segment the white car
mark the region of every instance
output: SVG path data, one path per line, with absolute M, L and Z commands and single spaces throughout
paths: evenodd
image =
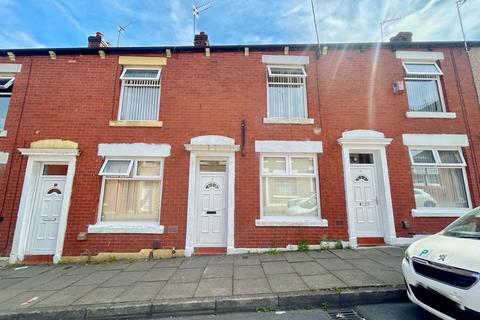
M 412 302 L 443 319 L 480 319 L 480 207 L 471 211 L 455 221 L 442 231 L 437 234 L 424 238 L 410 245 L 402 262 L 402 268 L 406 283 L 408 296 Z

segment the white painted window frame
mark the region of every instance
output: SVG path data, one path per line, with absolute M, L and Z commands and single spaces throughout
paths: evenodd
M 132 160 L 133 164 L 131 177 L 107 176 L 103 176 L 102 179 L 100 195 L 97 213 L 97 221 L 95 225 L 89 225 L 88 229 L 88 233 L 135 233 L 158 234 L 164 233 L 164 226 L 160 225 L 162 203 L 164 168 L 164 157 L 132 157 L 127 159 L 115 157 L 107 157 L 102 168 L 108 160 Z M 158 220 L 154 222 L 136 221 L 102 221 L 102 212 L 105 186 L 106 180 L 145 180 L 160 181 L 159 193 L 160 191 Z M 160 176 L 141 176 L 137 175 L 137 171 L 138 161 L 160 161 Z
M 308 107 L 306 86 L 307 82 L 307 75 L 305 65 L 278 65 L 271 64 L 267 65 L 266 74 L 267 108 L 267 118 L 264 119 L 264 123 L 285 123 L 285 120 L 290 120 L 294 123 L 303 124 L 309 124 L 314 123 L 309 121 L 305 123 L 305 120 L 310 120 L 308 117 Z M 269 78 L 271 76 L 271 68 L 294 69 L 302 69 L 303 75 L 272 75 L 276 77 L 296 78 L 300 78 L 299 77 L 304 79 L 303 85 L 304 103 L 304 117 L 295 118 L 289 117 L 270 117 L 270 102 L 269 85 L 272 82 L 269 82 Z M 283 83 L 272 83 L 273 84 L 285 84 Z
M 15 77 L 13 76 L 0 76 L 0 79 L 11 79 L 8 82 L 3 85 L 0 85 L 0 89 L 4 89 L 2 90 L 8 89 L 12 84 L 13 86 L 14 80 L 15 82 Z
M 321 219 L 320 188 L 318 170 L 318 155 L 315 153 L 261 153 L 259 170 L 260 182 L 260 219 L 256 221 L 256 226 L 304 226 L 308 227 L 327 226 L 327 221 Z M 313 217 L 309 216 L 264 216 L 263 204 L 264 200 L 263 195 L 263 177 L 308 177 L 315 178 L 316 189 L 317 193 L 317 216 Z M 286 173 L 282 174 L 274 173 L 264 173 L 264 157 L 282 157 L 286 158 Z M 299 173 L 293 174 L 290 173 L 291 167 L 291 158 L 302 158 L 313 159 L 314 169 L 314 173 L 308 174 L 303 174 Z
M 157 114 L 157 118 L 152 121 L 158 121 L 159 121 L 160 113 L 161 91 L 161 81 L 162 67 L 151 67 L 129 66 L 125 66 L 120 77 L 121 83 L 121 88 L 119 102 L 119 106 L 118 110 L 117 119 L 119 121 L 139 122 L 144 121 L 150 121 L 152 120 L 137 120 L 121 119 L 122 110 L 123 106 L 123 100 L 125 84 L 126 80 L 159 80 L 159 85 L 158 89 L 160 90 L 157 108 L 158 110 Z M 124 77 L 124 75 L 128 69 L 133 70 L 158 70 L 157 78 L 144 78 Z
M 437 112 L 419 112 L 410 110 L 410 104 L 408 107 L 407 117 L 411 118 L 415 118 L 415 113 L 420 113 L 424 116 L 422 117 L 435 118 L 435 114 L 449 114 L 446 109 L 446 105 L 445 103 L 441 81 L 441 76 L 443 76 L 443 73 L 436 62 L 433 61 L 429 62 L 419 61 L 403 60 L 402 64 L 405 74 L 404 79 L 406 83 L 408 80 L 421 81 L 428 81 L 435 80 L 437 85 L 437 90 L 439 94 L 442 110 Z M 407 70 L 406 64 L 415 64 L 434 65 L 440 73 L 428 73 L 416 72 L 408 73 Z M 433 76 L 430 78 L 426 78 L 418 77 L 422 75 Z M 455 118 L 457 115 L 452 115 L 444 118 Z M 407 93 L 407 101 L 408 99 L 408 91 Z M 430 114 L 434 114 L 431 117 Z
M 106 159 L 103 164 L 99 172 L 100 177 L 101 176 L 110 177 L 130 177 L 134 163 L 136 163 L 134 160 L 130 159 Z M 129 161 L 129 165 L 125 173 L 111 173 L 105 172 L 107 165 L 109 161 Z
M 411 145 L 407 147 L 411 164 L 411 167 L 421 167 L 444 168 L 461 168 L 467 198 L 468 208 L 446 208 L 442 207 L 438 208 L 430 208 L 424 207 L 412 209 L 412 217 L 458 217 L 472 209 L 472 203 L 466 169 L 467 165 L 462 152 L 461 147 L 437 146 L 415 146 Z M 412 150 L 431 150 L 435 159 L 435 163 L 414 163 L 412 154 Z M 460 155 L 462 163 L 442 163 L 438 151 L 457 151 Z M 412 177 L 412 188 L 415 188 L 412 175 Z
M 5 90 L 11 87 L 13 84 L 15 80 L 15 78 L 14 76 L 10 76 L 0 75 L 0 79 L 11 79 L 4 85 L 0 86 L 0 89 Z M 4 128 L 0 128 L 0 137 L 6 137 L 7 135 L 7 131 L 3 129 L 6 129 Z M 0 92 L 0 96 L 6 96 L 11 98 L 12 94 L 12 92 Z M 7 113 L 6 117 L 8 114 L 8 110 L 9 106 L 7 106 Z

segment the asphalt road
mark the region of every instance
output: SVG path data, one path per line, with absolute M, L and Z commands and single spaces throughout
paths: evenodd
M 323 320 L 342 319 L 341 315 L 334 314 L 332 318 L 322 309 L 313 309 L 309 310 L 301 310 L 285 311 L 267 312 L 245 313 L 238 313 L 215 315 L 208 315 L 181 317 L 169 318 L 176 320 L 246 320 L 244 319 L 253 320 Z M 353 308 L 360 317 L 356 319 L 375 320 L 439 320 L 437 318 L 411 303 L 393 303 L 389 304 L 379 304 L 358 306 Z M 345 317 L 349 320 L 354 318 Z

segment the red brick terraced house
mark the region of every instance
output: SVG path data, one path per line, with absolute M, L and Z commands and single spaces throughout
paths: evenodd
M 237 253 L 278 248 L 293 248 L 301 239 L 316 247 L 323 241 L 342 241 L 350 246 L 407 244 L 423 234 L 435 233 L 457 217 L 480 204 L 479 158 L 480 154 L 480 112 L 469 58 L 460 42 L 410 42 L 295 45 L 209 46 L 205 34 L 198 35 L 194 47 L 108 47 L 101 34 L 91 37 L 89 48 L 0 49 L 0 256 L 10 256 L 10 262 L 43 260 L 58 262 L 69 257 L 149 253 L 186 255 L 206 253 Z

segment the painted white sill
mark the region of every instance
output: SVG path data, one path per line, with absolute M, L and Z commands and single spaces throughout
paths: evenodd
M 271 219 L 262 218 L 264 219 L 256 219 L 256 227 L 269 226 L 292 227 L 328 227 L 328 220 L 324 219 L 313 218 L 283 219 L 279 218 Z
M 410 112 L 406 112 L 406 117 L 409 118 L 428 118 L 447 119 L 455 119 L 456 117 L 456 113 L 454 112 L 416 112 L 408 111 Z
M 111 223 L 101 222 L 94 225 L 88 225 L 88 233 L 112 233 L 121 234 L 125 233 L 136 234 L 164 234 L 164 226 L 152 223 L 121 223 L 123 222 Z
M 268 118 L 263 118 L 263 123 L 266 124 L 304 124 L 314 124 L 314 119 L 312 118 L 270 118 L 266 117 Z
M 163 122 L 161 121 L 149 120 L 112 120 L 108 123 L 110 127 L 163 127 Z
M 459 217 L 468 212 L 472 210 L 471 208 L 424 208 L 420 209 L 412 209 L 412 216 L 415 217 Z
M 8 132 L 6 131 L 8 130 L 0 130 L 0 137 L 6 137 Z

